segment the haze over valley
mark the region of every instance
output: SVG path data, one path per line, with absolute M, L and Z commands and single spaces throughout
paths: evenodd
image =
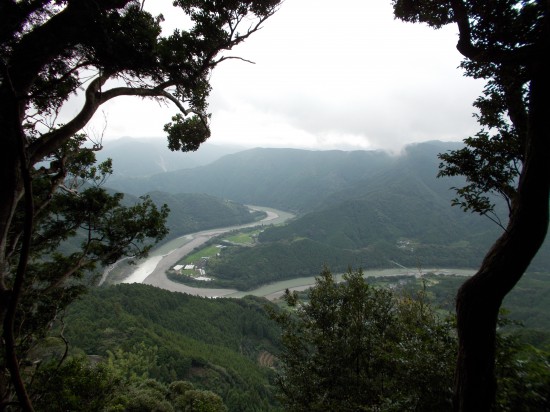
M 169 239 L 206 229 L 247 223 L 255 218 L 243 205 L 259 205 L 289 211 L 296 217 L 284 224 L 265 228 L 254 239 L 253 246 L 227 245 L 208 261 L 209 287 L 243 290 L 252 290 L 266 284 L 294 278 L 315 276 L 323 265 L 327 265 L 337 272 L 344 272 L 349 266 L 366 270 L 396 268 L 412 274 L 423 268 L 475 269 L 485 252 L 502 229 L 487 217 L 465 212 L 450 204 L 456 193 L 450 187 L 460 187 L 464 182 L 457 178 L 437 178 L 438 163 L 437 154 L 460 147 L 459 143 L 429 142 L 407 146 L 399 156 L 380 151 L 313 151 L 294 149 L 256 149 L 240 150 L 206 145 L 197 152 L 197 161 L 189 153 L 181 156 L 181 168 L 177 169 L 176 154 L 160 149 L 161 141 L 136 141 L 149 149 L 135 155 L 132 151 L 137 145 L 130 138 L 116 143 L 114 151 L 107 145 L 102 156 L 113 158 L 115 173 L 106 184 L 113 189 L 137 196 L 148 194 L 158 204 L 167 203 L 171 210 Z M 171 170 L 142 176 L 128 164 L 124 173 L 117 173 L 117 163 L 126 156 L 139 159 L 132 166 L 141 170 L 156 170 L 152 165 L 158 164 L 159 153 L 172 156 Z M 531 266 L 532 270 L 548 269 L 549 255 L 546 244 Z M 496 210 L 500 219 L 505 223 L 507 211 L 501 204 Z M 196 287 L 205 283 L 190 282 Z M 194 162 L 202 165 L 189 168 Z
M 413 298 L 432 305 L 443 320 L 453 309 L 456 290 L 477 269 L 484 254 L 503 229 L 488 218 L 450 206 L 455 194 L 451 187 L 459 187 L 465 182 L 458 178 L 437 178 L 438 153 L 459 148 L 461 144 L 435 141 L 409 145 L 398 156 L 382 151 L 317 151 L 294 149 L 243 148 L 203 145 L 196 153 L 170 153 L 162 139 L 138 140 L 127 138 L 113 144 L 106 142 L 101 159 L 112 158 L 114 174 L 105 183 L 112 190 L 125 193 L 124 202 L 130 205 L 146 194 L 156 205 L 169 205 L 168 236 L 151 250 L 149 258 L 128 266 L 128 258 L 104 269 L 101 284 L 68 308 L 63 333 L 71 345 L 71 353 L 93 355 L 128 373 L 139 374 L 130 397 L 137 403 L 164 402 L 176 383 L 195 392 L 218 395 L 229 411 L 282 411 L 274 384 L 281 375 L 281 358 L 284 354 L 280 325 L 273 318 L 289 310 L 284 294 L 288 288 L 305 303 L 314 296 L 311 287 L 319 288 L 320 274 L 326 264 L 342 288 L 348 268 L 361 268 L 368 285 L 406 299 Z M 507 332 L 520 333 L 522 341 L 535 351 L 550 344 L 548 312 L 550 250 L 546 243 L 521 281 L 504 302 L 511 320 L 525 324 L 524 330 L 510 325 Z M 544 393 L 547 369 L 534 369 L 526 384 L 537 382 L 541 388 L 532 393 Z M 534 365 L 543 365 L 542 352 L 538 352 L 517 374 Z M 505 223 L 508 210 L 497 200 L 496 215 Z M 452 365 L 454 343 L 445 338 L 445 347 Z M 438 369 L 452 377 L 452 366 Z M 425 349 L 410 352 L 424 357 Z M 389 339 L 377 345 L 394 344 Z M 521 385 L 518 393 L 526 393 Z

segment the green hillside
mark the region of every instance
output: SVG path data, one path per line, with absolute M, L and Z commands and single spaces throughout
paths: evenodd
M 367 269 L 403 266 L 408 268 L 425 267 L 457 267 L 472 268 L 477 266 L 491 243 L 498 235 L 500 228 L 489 219 L 466 213 L 450 206 L 452 195 L 449 179 L 436 179 L 437 162 L 436 153 L 442 150 L 441 144 L 426 144 L 409 147 L 399 163 L 373 174 L 328 197 L 324 204 L 283 226 L 268 228 L 259 235 L 259 244 L 252 248 L 227 247 L 219 257 L 209 262 L 209 269 L 219 285 L 248 289 L 270 282 L 289 278 L 314 275 L 324 263 L 337 271 L 345 271 L 349 265 Z
M 116 367 L 145 374 L 136 380 L 152 385 L 150 378 L 167 386 L 170 382 L 189 381 L 199 390 L 209 390 L 221 396 L 229 411 L 281 411 L 275 397 L 274 380 L 279 372 L 275 356 L 279 354 L 280 330 L 268 316 L 265 306 L 275 307 L 263 299 L 250 297 L 239 299 L 210 299 L 170 292 L 144 285 L 132 284 L 93 289 L 85 296 L 70 306 L 64 319 L 65 329 L 64 336 L 70 342 L 73 353 L 84 353 L 94 359 L 102 359 L 114 362 Z M 522 333 L 523 339 L 543 349 L 549 340 L 548 322 L 543 319 L 547 311 L 549 289 L 547 285 L 548 274 L 534 273 L 527 275 L 505 301 L 505 306 L 512 311 L 508 318 L 524 321 L 526 326 Z M 404 291 L 406 296 L 414 296 L 422 289 L 427 299 L 445 314 L 452 309 L 455 290 L 465 278 L 445 275 L 426 274 L 420 279 L 412 276 L 369 278 L 368 283 L 383 287 L 391 287 L 399 293 Z M 547 365 L 541 363 L 540 368 L 547 371 Z M 514 327 L 504 331 L 518 330 Z
M 291 149 L 253 149 L 226 156 L 206 166 L 155 175 L 145 178 L 120 179 L 113 183 L 116 188 L 125 192 L 139 195 L 155 189 L 171 193 L 206 193 L 244 203 L 265 205 L 286 210 L 302 211 L 314 208 L 330 195 L 348 187 L 392 163 L 392 157 L 385 152 L 369 151 L 311 151 Z
M 242 299 L 210 299 L 170 292 L 144 285 L 134 284 L 95 289 L 71 306 L 65 320 L 66 328 L 65 335 L 72 347 L 89 355 L 96 355 L 106 358 L 109 351 L 136 352 L 154 348 L 156 361 L 149 365 L 147 372 L 148 377 L 167 383 L 178 380 L 190 381 L 198 388 L 211 390 L 221 396 L 230 411 L 262 411 L 277 410 L 272 385 L 274 371 L 269 367 L 277 350 L 279 330 L 266 314 L 264 307 L 267 301 L 257 298 L 249 297 Z
M 232 201 L 222 199 L 206 194 L 195 194 L 185 193 L 171 194 L 157 191 L 148 193 L 156 205 L 167 204 L 170 209 L 170 213 L 167 222 L 170 232 L 166 239 L 168 240 L 185 234 L 213 228 L 240 225 L 258 220 L 265 216 L 265 212 L 251 211 L 243 205 Z
M 302 276 L 314 276 L 323 264 L 327 264 L 336 272 L 344 271 L 350 266 L 366 269 L 401 267 L 412 269 L 419 267 L 460 268 L 476 268 L 498 234 L 499 228 L 486 218 L 467 214 L 428 197 L 424 191 L 415 190 L 415 196 L 396 191 L 386 191 L 343 202 L 320 211 L 307 214 L 283 226 L 268 228 L 259 235 L 259 243 L 254 248 L 230 246 L 224 249 L 220 256 L 208 262 L 208 272 L 216 278 L 215 285 L 247 290 L 270 282 Z M 531 270 L 547 271 L 550 260 L 550 246 L 547 241 L 531 265 Z
M 379 241 L 395 243 L 399 240 L 408 240 L 415 245 L 436 244 L 443 245 L 463 241 L 471 242 L 474 237 L 489 239 L 497 235 L 497 227 L 487 219 L 476 216 L 467 215 L 458 209 L 450 207 L 445 192 L 438 193 L 430 189 L 417 175 L 394 173 L 379 175 L 356 188 L 356 198 L 346 199 L 317 211 L 309 213 L 283 227 L 272 229 L 263 233 L 259 240 L 266 242 L 298 237 L 307 237 L 330 246 L 346 249 L 361 249 Z
M 335 151 L 323 152 L 283 149 L 256 149 L 229 155 L 205 167 L 152 176 L 148 182 L 169 191 L 182 190 L 189 191 L 198 190 L 242 201 L 301 211 L 300 216 L 286 225 L 269 228 L 261 233 L 254 247 L 229 246 L 217 257 L 208 261 L 208 272 L 216 278 L 210 286 L 235 288 L 246 290 L 271 282 L 295 277 L 315 275 L 323 264 L 328 264 L 336 271 L 345 271 L 349 265 L 366 269 L 405 266 L 473 268 L 478 266 L 485 253 L 502 229 L 489 219 L 450 206 L 455 193 L 450 187 L 463 185 L 462 179 L 436 178 L 439 162 L 437 154 L 457 147 L 454 143 L 428 142 L 408 146 L 400 156 L 392 156 L 383 152 L 367 151 L 347 152 Z M 530 270 L 546 270 L 550 265 L 550 246 L 546 243 L 532 265 Z M 507 212 L 498 202 L 496 210 L 500 219 L 506 222 Z M 187 219 L 184 212 L 170 224 L 179 225 Z M 181 195 L 163 195 L 169 198 Z M 147 180 L 134 180 L 143 183 Z

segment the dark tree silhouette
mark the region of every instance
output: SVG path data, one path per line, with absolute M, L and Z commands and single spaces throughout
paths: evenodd
M 495 397 L 495 335 L 498 311 L 504 298 L 522 276 L 545 239 L 548 225 L 550 185 L 550 63 L 550 4 L 546 1 L 490 0 L 456 0 L 438 1 L 416 0 L 393 0 L 395 16 L 405 21 L 426 23 L 435 29 L 447 24 L 456 24 L 459 31 L 458 51 L 466 58 L 462 64 L 468 76 L 488 80 L 484 93 L 474 104 L 480 111 L 478 120 L 483 129 L 476 137 L 466 139 L 464 149 L 442 155 L 441 175 L 465 175 L 469 184 L 457 190 L 459 197 L 454 201 L 465 209 L 494 217 L 490 194 L 501 195 L 509 206 L 509 220 L 501 224 L 504 230 L 486 255 L 478 272 L 458 290 L 456 306 L 458 320 L 459 348 L 455 387 L 455 409 L 461 411 L 489 411 Z
M 262 23 L 275 12 L 279 0 L 241 0 L 231 1 L 175 0 L 173 5 L 189 17 L 188 30 L 177 30 L 167 36 L 161 34 L 162 16 L 154 17 L 144 9 L 146 2 L 134 0 L 1 0 L 0 5 L 0 312 L 2 323 L 2 340 L 0 344 L 0 411 L 15 402 L 23 410 L 33 410 L 20 368 L 21 359 L 55 316 L 76 294 L 74 280 L 93 268 L 96 262 L 107 263 L 123 255 L 143 256 L 147 251 L 146 240 L 159 240 L 166 232 L 164 225 L 167 209 L 158 210 L 148 199 L 130 208 L 120 207 L 121 195 L 109 195 L 97 186 L 111 169 L 109 164 L 94 166 L 94 151 L 101 149 L 101 142 L 96 140 L 92 147 L 84 147 L 85 140 L 79 132 L 103 104 L 120 96 L 133 96 L 166 102 L 175 106 L 178 112 L 165 127 L 170 150 L 195 151 L 210 135 L 206 100 L 210 90 L 209 75 L 217 64 L 233 57 L 222 53 L 243 41 L 260 28 Z M 83 102 L 78 114 L 63 124 L 58 121 L 70 96 L 81 93 Z M 80 250 L 73 253 L 61 253 L 66 238 L 82 236 Z M 91 188 L 78 187 L 83 180 L 92 183 Z

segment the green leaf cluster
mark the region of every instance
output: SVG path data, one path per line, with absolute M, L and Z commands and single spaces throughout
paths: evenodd
M 364 278 L 360 271 L 349 271 L 341 283 L 337 284 L 329 270 L 325 268 L 316 280 L 316 285 L 310 290 L 300 294 L 287 291 L 284 299 L 287 306 L 287 311 L 271 311 L 273 317 L 282 328 L 282 349 L 278 385 L 282 402 L 287 411 L 316 411 L 333 410 L 356 411 L 429 411 L 452 409 L 452 388 L 454 377 L 454 366 L 458 347 L 454 319 L 437 305 L 438 301 L 448 303 L 454 295 L 458 278 L 429 274 L 419 278 Z M 526 342 L 522 334 L 510 328 L 508 317 L 501 317 L 497 336 L 497 400 L 494 411 L 541 411 L 546 409 L 550 394 L 550 353 L 547 347 L 535 347 Z
M 389 290 L 368 286 L 360 271 L 349 271 L 341 284 L 336 283 L 330 271 L 325 268 L 316 280 L 316 286 L 308 293 L 308 301 L 303 303 L 292 293 L 287 292 L 285 299 L 290 308 L 295 308 L 290 312 L 274 313 L 274 317 L 283 329 L 283 351 L 281 355 L 282 364 L 279 385 L 285 409 L 291 411 L 313 411 L 336 410 L 350 411 L 369 410 L 406 410 L 429 411 L 449 409 L 451 404 L 452 368 L 455 347 L 452 324 L 437 317 L 423 297 L 397 296 Z
M 31 390 L 35 400 L 34 404 L 37 411 L 66 411 L 93 412 L 106 411 L 147 412 L 151 411 L 166 412 L 194 411 L 199 412 L 223 412 L 228 410 L 220 396 L 211 391 L 196 389 L 192 383 L 187 381 L 173 381 L 167 385 L 154 379 L 144 377 L 129 379 L 123 376 L 127 373 L 127 368 L 132 366 L 132 362 L 125 364 L 107 362 L 92 363 L 87 357 L 73 357 L 60 364 L 51 362 L 41 365 L 35 376 Z M 132 354 L 120 354 L 139 362 Z M 135 355 L 141 354 L 144 350 L 138 350 Z
M 79 134 L 56 153 L 49 167 L 43 166 L 34 170 L 33 185 L 34 225 L 23 287 L 24 292 L 19 301 L 20 306 L 15 315 L 17 335 L 15 340 L 20 356 L 24 357 L 48 332 L 54 319 L 96 279 L 98 266 L 112 263 L 123 256 L 138 258 L 146 256 L 153 244 L 163 238 L 169 232 L 165 225 L 168 212 L 166 205 L 157 207 L 147 196 L 137 200 L 134 204 L 122 205 L 123 195 L 119 193 L 110 193 L 101 186 L 110 170 L 109 162 L 96 165 L 94 151 L 81 147 L 85 139 Z M 15 285 L 18 259 L 23 246 L 21 238 L 27 210 L 24 204 L 19 204 L 12 222 L 12 231 L 7 239 L 10 251 L 6 257 L 5 286 Z

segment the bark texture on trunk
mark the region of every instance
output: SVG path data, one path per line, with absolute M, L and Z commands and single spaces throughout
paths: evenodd
M 0 142 L 0 146 L 3 150 L 0 159 L 0 171 L 4 184 L 0 192 L 2 199 L 0 206 L 0 299 L 0 313 L 2 328 L 2 336 L 0 347 L 3 362 L 0 366 L 0 385 L 3 396 L 6 391 L 8 378 L 14 388 L 19 402 L 18 406 L 22 411 L 30 412 L 34 410 L 21 375 L 17 349 L 17 339 L 15 331 L 15 322 L 17 311 L 17 306 L 22 293 L 27 263 L 29 258 L 34 213 L 33 209 L 32 188 L 30 169 L 26 154 L 27 142 L 21 124 L 22 117 L 19 100 L 14 90 L 9 88 L 4 84 L 0 89 L 0 109 L 2 113 L 0 120 L 0 128 L 3 132 Z M 22 233 L 22 244 L 21 249 L 18 253 L 18 259 L 9 259 L 11 245 L 9 237 L 14 237 L 12 221 L 16 208 L 23 194 L 25 195 L 25 220 L 24 227 L 14 229 Z M 1 403 L 7 403 L 9 399 L 2 399 Z
M 455 410 L 460 412 L 483 411 L 490 411 L 495 398 L 496 382 L 494 374 L 495 364 L 495 341 L 498 313 L 503 299 L 519 280 L 544 241 L 548 229 L 550 185 L 550 105 L 547 100 L 550 95 L 550 79 L 548 75 L 550 68 L 544 63 L 544 67 L 537 67 L 530 85 L 529 98 L 529 114 L 525 160 L 518 186 L 518 195 L 506 230 L 486 255 L 478 272 L 459 289 L 456 305 L 459 340 L 459 349 L 455 382 Z

